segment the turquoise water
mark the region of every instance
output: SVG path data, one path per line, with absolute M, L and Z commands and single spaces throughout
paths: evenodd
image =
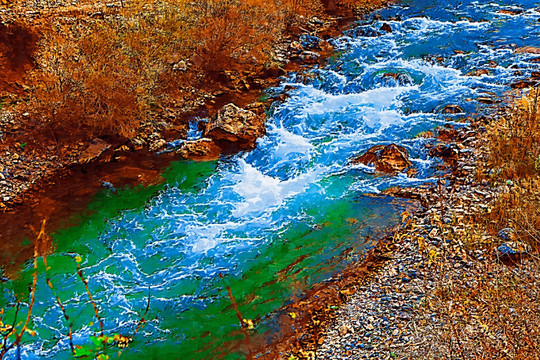
M 83 213 L 73 215 L 73 226 L 51 233 L 57 251 L 45 260 L 38 259 L 36 298 L 29 327 L 37 334 L 25 334 L 19 350 L 23 359 L 45 358 L 72 359 L 68 335 L 70 324 L 78 354 L 93 357 L 102 354 L 121 359 L 184 359 L 245 358 L 243 344 L 253 336 L 276 330 L 272 313 L 316 283 L 327 279 L 352 261 L 359 260 L 367 247 L 396 222 L 408 204 L 383 196 L 372 196 L 391 186 L 412 186 L 435 180 L 435 159 L 430 159 L 424 146 L 428 141 L 417 134 L 448 123 L 458 127 L 464 125 L 467 115 L 485 111 L 476 98 L 501 95 L 510 88 L 508 84 L 539 70 L 533 54 L 513 52 L 520 46 L 539 46 L 540 14 L 536 2 L 494 2 L 448 1 L 441 5 L 431 1 L 407 1 L 381 11 L 332 40 L 337 52 L 326 67 L 310 71 L 308 76 L 291 75 L 277 88 L 267 90 L 270 97 L 288 91 L 289 99 L 272 107 L 265 138 L 260 139 L 256 150 L 205 163 L 177 161 L 164 172 L 165 183 L 144 188 L 104 189 Z M 348 164 L 350 158 L 377 144 L 398 143 L 408 149 L 417 175 L 378 176 L 370 166 Z M 12 324 L 17 301 L 23 301 L 18 316 L 19 322 L 26 318 L 29 288 L 32 282 L 33 263 L 28 263 L 19 278 L 2 283 L 3 323 Z M 103 322 L 105 336 L 132 336 L 151 298 L 145 324 L 125 349 L 114 342 L 105 346 L 95 339 L 101 329 L 78 271 L 82 270 Z M 242 318 L 252 320 L 255 328 L 243 331 L 226 288 L 233 294 Z M 450 103 L 460 105 L 468 114 L 441 114 L 442 108 Z M 515 17 L 498 11 L 516 7 L 525 11 Z M 477 77 L 464 75 L 475 69 L 487 69 L 489 74 Z M 392 33 L 377 32 L 385 21 L 392 27 Z M 6 358 L 17 358 L 17 349 L 11 349 Z M 59 298 L 69 318 L 65 318 L 55 296 Z M 401 73 L 397 80 L 384 74 Z

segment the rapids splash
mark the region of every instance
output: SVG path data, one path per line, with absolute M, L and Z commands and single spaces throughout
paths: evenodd
M 39 259 L 35 302 L 29 327 L 36 336 L 24 335 L 21 347 L 10 350 L 5 357 L 71 359 L 69 332 L 78 356 L 143 359 L 181 358 L 185 359 L 244 358 L 235 345 L 243 339 L 239 322 L 226 289 L 235 296 L 241 316 L 254 322 L 253 333 L 263 333 L 274 326 L 271 313 L 318 281 L 324 281 L 351 262 L 359 260 L 372 240 L 396 223 L 406 204 L 383 196 L 369 196 L 392 186 L 412 186 L 436 179 L 436 160 L 429 158 L 424 146 L 429 140 L 416 135 L 447 123 L 462 127 L 470 114 L 485 111 L 478 98 L 495 99 L 509 89 L 509 84 L 538 70 L 538 56 L 515 50 L 525 46 L 540 46 L 538 4 L 532 1 L 487 2 L 409 0 L 378 12 L 332 41 L 337 51 L 327 67 L 312 70 L 307 76 L 289 76 L 278 88 L 267 90 L 270 97 L 288 90 L 289 100 L 272 108 L 267 134 L 253 151 L 206 163 L 176 162 L 163 174 L 166 183 L 144 188 L 108 189 L 99 194 L 84 213 L 74 214 L 70 222 L 78 224 L 51 233 L 57 251 L 46 258 L 47 266 Z M 350 166 L 349 159 L 375 145 L 395 142 L 408 149 L 417 175 L 380 176 L 367 166 Z M 17 301 L 22 299 L 17 321 L 26 317 L 34 269 L 30 262 L 17 279 L 2 282 L 2 324 L 13 323 Z M 101 329 L 78 270 L 86 280 L 102 320 L 106 342 L 98 339 Z M 145 324 L 127 347 L 118 347 L 120 337 L 133 334 L 144 314 Z M 456 103 L 467 113 L 441 114 L 443 106 Z M 393 29 L 390 33 L 378 31 L 385 22 Z M 480 76 L 467 76 L 481 68 Z

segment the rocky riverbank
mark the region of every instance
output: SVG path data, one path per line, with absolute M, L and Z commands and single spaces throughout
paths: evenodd
M 223 106 L 230 103 L 254 112 L 261 118 L 258 123 L 264 123 L 264 110 L 274 101 L 283 99 L 271 98 L 260 101 L 262 90 L 277 84 L 279 78 L 289 72 L 296 72 L 325 62 L 332 50 L 332 46 L 325 40 L 338 34 L 354 20 L 349 10 L 338 11 L 334 10 L 308 17 L 299 16 L 273 48 L 273 65 L 262 73 L 248 70 L 225 71 L 223 81 L 203 88 L 187 88 L 182 90 L 186 95 L 184 101 L 179 102 L 175 108 L 154 110 L 149 119 L 143 122 L 130 139 L 114 136 L 102 136 L 92 139 L 66 134 L 61 139 L 36 125 L 35 115 L 26 110 L 18 99 L 30 88 L 25 84 L 23 75 L 18 74 L 13 83 L 1 83 L 3 95 L 0 108 L 0 212 L 11 211 L 30 197 L 38 196 L 34 190 L 45 187 L 47 182 L 54 182 L 54 178 L 71 167 L 76 166 L 92 167 L 95 162 L 115 162 L 121 165 L 124 159 L 134 152 L 144 152 L 155 153 L 172 148 L 180 141 L 187 139 L 191 123 L 201 121 L 198 127 L 202 129 L 206 126 L 206 119 L 214 117 Z M 91 6 L 74 10 L 67 7 L 38 7 L 21 13 L 8 8 L 0 14 L 1 23 L 8 24 L 18 17 L 33 24 L 41 24 L 44 20 L 57 17 L 60 22 L 72 22 L 74 16 L 86 16 L 92 19 L 108 16 L 121 8 L 119 3 L 110 3 L 107 7 Z M 195 143 L 189 142 L 178 151 L 181 156 L 202 160 L 215 158 L 222 154 L 246 149 L 246 146 L 216 145 L 213 141 L 202 140 Z M 23 46 L 23 52 L 30 68 L 34 62 L 29 49 L 34 46 L 30 43 Z M 184 62 L 177 70 L 184 73 L 192 64 Z M 255 138 L 263 133 L 256 131 Z M 246 142 L 254 143 L 254 138 Z
M 311 291 L 306 298 L 286 308 L 284 312 L 295 313 L 295 319 L 288 319 L 292 330 L 276 343 L 273 351 L 266 350 L 269 358 L 292 359 L 356 359 L 499 358 L 500 353 L 509 358 L 537 359 L 540 355 L 534 341 L 538 340 L 537 325 L 540 319 L 530 311 L 540 305 L 537 289 L 540 284 L 540 271 L 531 247 L 519 241 L 513 229 L 502 229 L 496 237 L 486 231 L 485 218 L 501 195 L 516 191 L 511 181 L 501 186 L 494 186 L 483 169 L 487 168 L 486 125 L 506 115 L 502 111 L 494 119 L 476 118 L 469 126 L 456 130 L 448 126 L 437 130 L 438 140 L 432 146 L 442 158 L 439 184 L 415 188 L 396 188 L 387 190 L 385 194 L 417 200 L 422 204 L 420 210 L 403 213 L 401 225 L 393 235 L 383 240 L 367 255 L 364 262 L 351 267 L 337 277 Z

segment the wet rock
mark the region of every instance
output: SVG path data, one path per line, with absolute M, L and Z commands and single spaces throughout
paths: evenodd
M 438 134 L 438 138 L 443 141 L 447 142 L 452 141 L 456 138 L 457 132 L 452 125 L 448 124 L 444 126 L 444 128 L 439 129 Z
M 243 109 L 231 103 L 229 103 L 220 109 L 215 117 L 209 121 L 204 132 L 204 136 L 213 140 L 219 145 L 227 147 L 236 146 L 240 149 L 247 149 L 254 148 L 256 139 L 264 135 L 266 131 L 264 123 L 264 117 L 258 115 L 252 111 Z
M 185 141 L 182 145 L 177 151 L 179 155 L 186 159 L 190 159 L 198 161 L 209 161 L 218 159 L 221 153 L 221 148 L 211 139 L 205 138 L 201 138 L 196 140 Z
M 302 61 L 304 62 L 313 63 L 318 61 L 320 57 L 320 54 L 315 52 L 309 51 L 305 51 L 301 53 L 298 58 Z
M 523 10 L 521 9 L 503 9 L 498 11 L 498 13 L 502 14 L 509 15 L 513 16 L 518 15 L 523 13 Z
M 296 54 L 300 53 L 305 50 L 304 49 L 301 44 L 297 41 L 292 41 L 288 49 L 291 53 Z
M 478 77 L 484 75 L 489 75 L 489 71 L 486 69 L 475 69 L 477 70 L 473 70 L 465 74 L 467 76 L 473 76 Z
M 87 163 L 101 156 L 105 151 L 109 149 L 111 145 L 105 141 L 96 137 L 92 142 L 87 148 L 87 149 L 82 152 L 79 158 L 79 162 L 83 163 Z
M 532 87 L 538 83 L 537 81 L 529 80 L 523 80 L 512 83 L 510 86 L 514 89 L 522 89 Z
M 163 139 L 158 139 L 150 144 L 149 149 L 149 151 L 154 152 L 159 150 L 167 145 L 167 141 Z
M 389 72 L 391 73 L 386 73 L 382 76 L 383 82 L 384 82 L 386 86 L 393 85 L 397 85 L 402 86 L 411 85 L 413 82 L 412 78 L 407 74 L 403 73 L 398 73 L 400 72 L 395 73 Z
M 147 144 L 145 140 L 140 138 L 135 138 L 130 140 L 132 146 L 135 151 L 140 150 L 146 146 Z
M 408 152 L 404 147 L 394 144 L 388 145 L 378 145 L 371 148 L 365 153 L 362 155 L 353 159 L 351 163 L 356 164 L 360 163 L 368 165 L 374 165 L 376 170 L 380 172 L 391 173 L 400 172 L 410 167 L 412 164 L 408 158 Z
M 386 33 L 392 33 L 392 30 L 391 26 L 387 23 L 385 23 L 381 26 L 380 31 L 388 32 Z
M 536 47 L 526 46 L 527 47 L 522 47 L 515 50 L 516 53 L 523 53 L 536 54 L 540 54 L 540 48 Z
M 189 68 L 188 62 L 187 62 L 184 60 L 180 60 L 180 61 L 173 65 L 172 70 L 175 71 L 186 72 Z
M 456 145 L 452 144 L 441 144 L 431 148 L 429 154 L 433 157 L 437 157 L 441 158 L 446 162 L 450 162 L 457 161 L 459 152 L 459 150 Z
M 464 111 L 460 106 L 456 105 L 447 105 L 442 109 L 441 113 L 446 114 L 453 114 L 464 113 Z
M 497 102 L 498 101 L 490 97 L 479 97 L 475 99 L 477 101 L 484 104 L 493 104 Z
M 348 31 L 346 31 L 346 33 L 350 33 L 353 37 L 378 37 L 382 35 L 381 33 L 369 26 L 362 26 L 354 28 Z

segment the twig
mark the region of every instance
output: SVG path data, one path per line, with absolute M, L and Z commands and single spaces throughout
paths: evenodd
M 147 306 L 143 314 L 140 319 L 136 328 L 133 334 L 130 339 L 131 341 L 134 338 L 142 324 L 145 322 L 145 317 L 147 314 L 149 310 L 150 306 L 150 302 L 151 296 L 150 287 L 149 285 L 148 292 L 148 299 Z
M 85 287 L 86 291 L 93 306 L 96 317 L 98 319 L 100 326 L 100 335 L 103 336 L 104 334 L 104 328 L 102 319 L 99 314 L 99 311 L 89 289 L 88 284 L 83 275 L 82 269 L 78 269 L 77 273 L 81 279 Z

